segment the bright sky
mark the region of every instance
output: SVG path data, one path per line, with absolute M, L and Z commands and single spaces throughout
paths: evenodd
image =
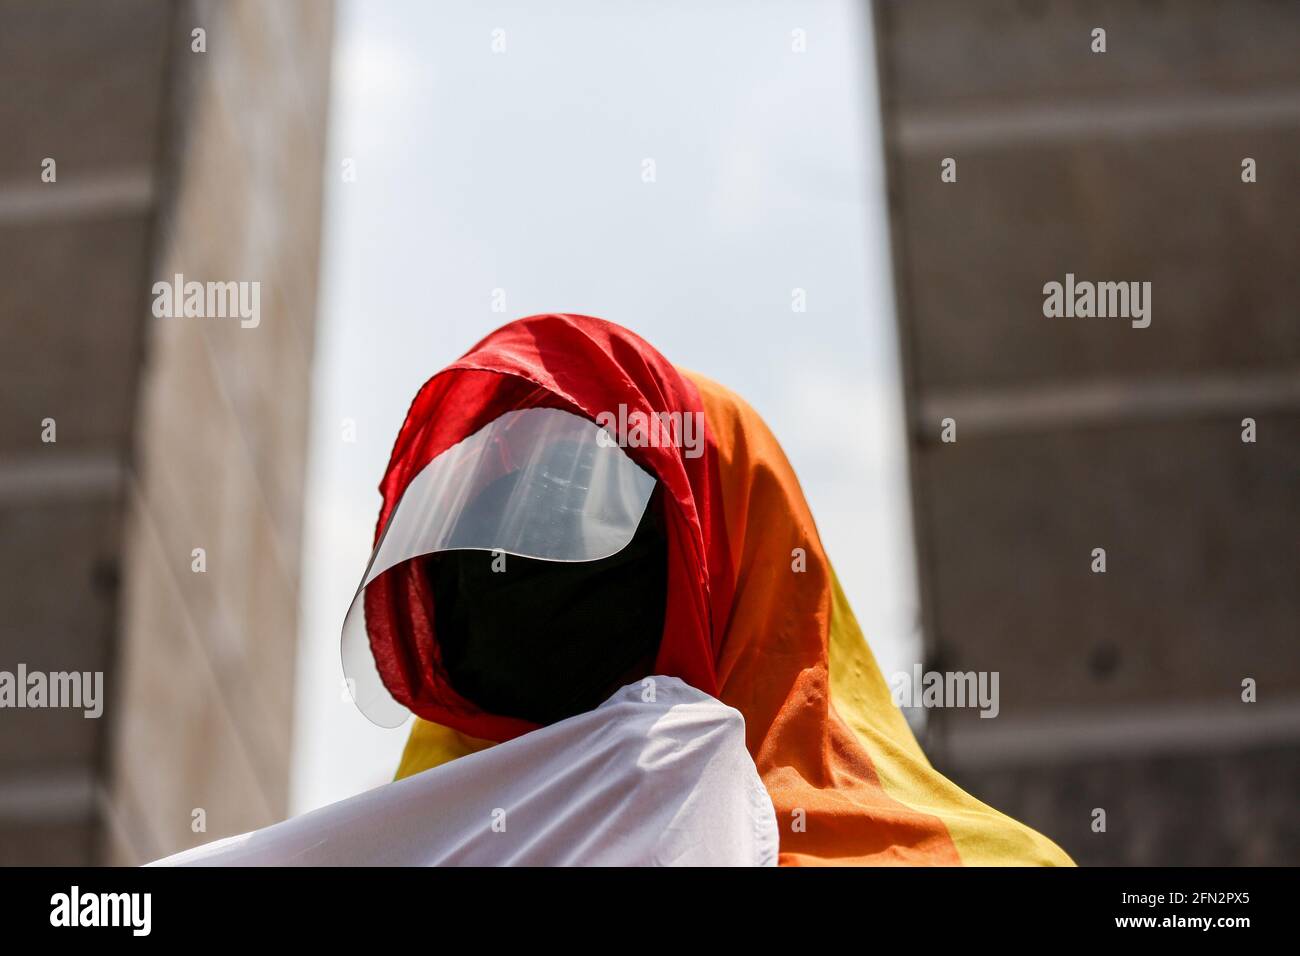
M 885 674 L 911 666 L 919 647 L 873 54 L 865 4 L 849 2 L 574 2 L 547 6 L 462 0 L 439 4 L 342 0 L 337 27 L 316 376 L 307 495 L 292 801 L 295 814 L 389 781 L 407 732 L 370 726 L 346 696 L 338 654 L 339 629 L 367 561 L 380 500 L 376 488 L 409 402 L 423 382 L 497 325 L 537 312 L 572 311 L 609 318 L 640 333 L 675 363 L 700 371 L 746 396 L 779 437 L 801 480 L 832 560 Z M 794 289 L 806 290 L 807 311 L 792 311 Z M 504 291 L 505 313 L 492 311 L 494 289 Z M 795 30 L 805 31 L 807 52 L 794 52 Z M 656 182 L 642 181 L 646 159 L 654 160 Z M 352 160 L 356 181 L 344 182 L 344 160 Z M 345 419 L 355 421 L 355 441 L 345 441 Z

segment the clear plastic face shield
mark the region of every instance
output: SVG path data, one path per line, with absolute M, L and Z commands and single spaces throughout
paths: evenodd
M 364 591 L 380 575 L 409 560 L 443 551 L 472 549 L 553 561 L 595 561 L 619 552 L 632 540 L 655 486 L 655 478 L 632 461 L 605 430 L 587 419 L 559 409 L 537 408 L 509 411 L 433 459 L 410 483 L 389 518 L 346 616 L 341 637 L 341 655 L 347 685 L 359 710 L 376 725 L 398 727 L 410 714 L 385 688 L 374 661 L 365 622 Z

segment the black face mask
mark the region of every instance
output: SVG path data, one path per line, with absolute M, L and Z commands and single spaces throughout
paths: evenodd
M 667 541 L 656 491 L 629 545 L 612 556 L 589 562 L 556 562 L 506 555 L 504 572 L 492 570 L 503 559 L 485 551 L 449 551 L 426 558 L 425 571 L 432 587 L 435 615 L 434 628 L 446 674 L 459 694 L 489 713 L 547 724 L 596 708 L 619 687 L 650 673 L 662 636 L 666 603 Z

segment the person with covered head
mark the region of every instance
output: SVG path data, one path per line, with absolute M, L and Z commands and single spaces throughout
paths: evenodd
M 654 481 L 650 491 L 602 494 L 624 508 L 611 523 L 599 509 L 565 520 L 567 471 L 548 472 L 545 460 L 485 486 L 485 507 L 520 513 L 539 523 L 567 542 L 590 520 L 627 546 L 606 556 L 600 548 L 505 559 L 508 571 L 497 575 L 482 551 L 446 551 L 403 565 L 373 581 L 363 592 L 368 645 L 388 698 L 417 715 L 398 773 L 403 778 L 592 708 L 625 684 L 655 676 L 674 677 L 743 714 L 745 743 L 775 810 L 782 864 L 1069 864 L 1052 841 L 970 797 L 932 768 L 893 700 L 830 565 L 796 477 L 774 436 L 744 400 L 701 375 L 676 368 L 644 340 L 614 323 L 578 315 L 540 315 L 513 322 L 490 335 L 419 390 L 399 435 L 382 486 L 381 534 L 417 475 L 451 448 L 523 409 L 553 409 L 587 422 L 652 418 L 703 422 L 703 454 L 680 442 L 617 434 L 617 451 Z M 505 530 L 475 545 L 527 556 Z
M 520 319 L 493 332 L 425 384 L 413 399 L 384 476 L 375 550 L 342 629 L 343 667 L 357 705 L 373 722 L 394 728 L 415 717 L 394 783 L 265 831 L 184 855 L 174 862 L 340 862 L 454 864 L 1070 864 L 1051 840 L 972 798 L 932 768 L 893 700 L 830 565 L 796 477 L 774 436 L 744 400 L 703 376 L 677 368 L 640 337 L 614 323 L 582 315 L 550 314 Z

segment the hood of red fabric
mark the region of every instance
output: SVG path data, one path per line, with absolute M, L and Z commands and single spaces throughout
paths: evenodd
M 717 696 L 715 665 L 733 583 L 721 508 L 716 453 L 697 388 L 655 349 L 631 331 L 599 318 L 570 314 L 546 314 L 517 320 L 488 335 L 458 360 L 428 380 L 415 397 L 398 436 L 380 490 L 384 500 L 376 531 L 376 542 L 409 482 L 435 457 L 508 411 L 536 407 L 560 408 L 594 421 L 605 412 L 615 417 L 617 433 L 632 412 L 697 414 L 703 426 L 702 455 L 689 457 L 685 448 L 668 445 L 625 447 L 625 452 L 660 481 L 668 533 L 668 590 L 664 632 L 654 672 L 679 678 L 707 693 Z M 444 674 L 433 632 L 434 617 L 430 591 L 414 560 L 387 571 L 368 586 L 364 596 L 367 631 L 379 674 L 392 696 L 418 716 L 480 739 L 503 741 L 536 728 L 528 721 L 487 713 L 457 694 Z

